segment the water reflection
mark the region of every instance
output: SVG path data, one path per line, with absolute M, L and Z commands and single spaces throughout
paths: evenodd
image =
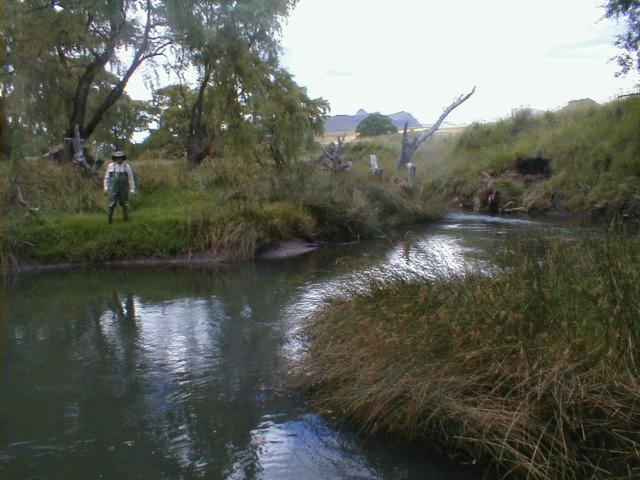
M 16 284 L 6 285 L 3 321 L 4 335 L 3 387 L 1 396 L 4 433 L 0 440 L 0 467 L 5 478 L 398 478 L 475 478 L 473 474 L 402 446 L 394 447 L 386 439 L 365 441 L 348 427 L 333 425 L 308 412 L 300 400 L 281 393 L 282 361 L 300 354 L 298 331 L 301 320 L 328 298 L 365 285 L 371 275 L 397 274 L 426 276 L 463 271 L 471 265 L 490 265 L 492 252 L 504 247 L 504 238 L 512 233 L 533 236 L 562 236 L 566 227 L 522 220 L 504 220 L 457 214 L 438 225 L 404 231 L 398 241 L 380 241 L 324 250 L 305 258 L 226 267 L 213 270 L 97 270 L 56 273 L 21 278 Z
M 292 420 L 283 419 L 273 415 L 267 415 L 251 433 L 251 440 L 248 448 L 237 455 L 229 472 L 229 479 L 255 478 L 288 479 L 359 478 L 375 478 L 381 476 L 369 463 L 367 457 L 363 455 L 354 439 L 339 433 L 318 416 L 307 414 Z

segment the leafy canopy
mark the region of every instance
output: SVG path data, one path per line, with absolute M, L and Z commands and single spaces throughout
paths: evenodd
M 3 21 L 0 25 L 0 35 L 5 41 L 3 71 L 0 87 L 6 102 L 6 118 L 10 131 L 32 131 L 46 144 L 61 142 L 63 137 L 72 135 L 76 124 L 84 138 L 89 138 L 101 129 L 103 138 L 106 129 L 115 132 L 109 123 L 120 117 L 109 113 L 123 96 L 126 84 L 141 64 L 161 55 L 169 43 L 163 15 L 163 3 L 155 0 L 4 0 Z M 131 129 L 120 125 L 116 129 L 126 136 Z
M 282 23 L 296 2 L 291 0 L 247 0 L 243 1 L 167 0 L 166 5 L 167 17 L 175 36 L 174 55 L 180 60 L 173 65 L 173 70 L 181 82 L 171 88 L 169 102 L 173 109 L 161 114 L 158 131 L 151 136 L 178 139 L 182 138 L 189 162 L 195 164 L 200 163 L 205 157 L 222 153 L 248 158 L 261 158 L 266 154 L 280 166 L 295 158 L 313 141 L 313 135 L 321 132 L 323 117 L 328 107 L 323 99 L 311 100 L 286 71 L 280 68 L 278 56 L 280 49 L 278 38 Z
M 377 113 L 370 114 L 359 123 L 356 129 L 356 132 L 359 137 L 368 137 L 380 135 L 388 133 L 396 133 L 398 130 L 393 124 L 390 118 L 384 115 Z

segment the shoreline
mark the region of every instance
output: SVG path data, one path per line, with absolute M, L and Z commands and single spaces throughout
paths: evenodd
M 189 255 L 184 254 L 171 257 L 152 257 L 130 258 L 97 262 L 65 262 L 43 263 L 28 261 L 11 266 L 2 266 L 2 276 L 24 273 L 35 273 L 67 270 L 91 267 L 128 267 L 132 266 L 141 267 L 184 267 L 211 268 L 226 264 L 243 262 L 229 254 L 223 254 L 205 251 Z M 318 244 L 304 241 L 299 239 L 281 241 L 281 242 L 257 253 L 254 260 L 264 260 L 268 261 L 279 260 L 301 256 L 311 253 L 319 248 Z
M 24 273 L 35 273 L 97 267 L 161 267 L 212 268 L 222 265 L 227 265 L 248 261 L 235 257 L 231 254 L 217 253 L 208 250 L 190 254 L 181 254 L 169 257 L 156 257 L 152 256 L 124 258 L 114 260 L 81 262 L 65 261 L 58 261 L 47 263 L 30 260 L 2 266 L 2 276 Z M 534 219 L 544 218 L 559 219 L 575 218 L 581 221 L 594 222 L 606 226 L 609 222 L 602 216 L 595 216 L 580 212 L 572 212 L 565 209 L 553 208 L 543 212 L 515 213 L 502 213 L 478 212 L 468 208 L 452 208 L 442 216 L 457 212 L 508 218 L 520 218 L 524 217 Z M 282 240 L 258 252 L 252 260 L 273 261 L 302 256 L 310 253 L 327 244 L 324 242 L 311 242 L 300 239 Z M 332 244 L 340 245 L 340 241 Z M 631 224 L 637 223 L 632 220 Z

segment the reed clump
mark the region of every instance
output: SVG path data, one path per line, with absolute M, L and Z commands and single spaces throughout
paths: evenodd
M 574 244 L 557 243 L 547 250 L 542 260 L 525 254 L 513 255 L 490 275 L 474 272 L 419 278 L 385 276 L 385 280 L 374 280 L 366 291 L 354 292 L 349 298 L 333 301 L 307 321 L 308 349 L 298 377 L 302 386 L 313 391 L 318 404 L 341 413 L 371 431 L 383 430 L 416 440 L 432 442 L 452 451 L 463 451 L 496 468 L 505 478 L 556 479 L 605 479 L 640 477 L 640 384 L 637 366 L 640 359 L 640 239 L 610 238 L 604 241 L 585 241 Z

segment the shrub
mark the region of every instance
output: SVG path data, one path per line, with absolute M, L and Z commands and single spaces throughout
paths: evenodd
M 359 123 L 356 129 L 356 134 L 360 137 L 369 137 L 381 135 L 388 133 L 393 133 L 398 131 L 397 127 L 394 126 L 390 118 L 379 113 L 375 113 L 369 115 Z

